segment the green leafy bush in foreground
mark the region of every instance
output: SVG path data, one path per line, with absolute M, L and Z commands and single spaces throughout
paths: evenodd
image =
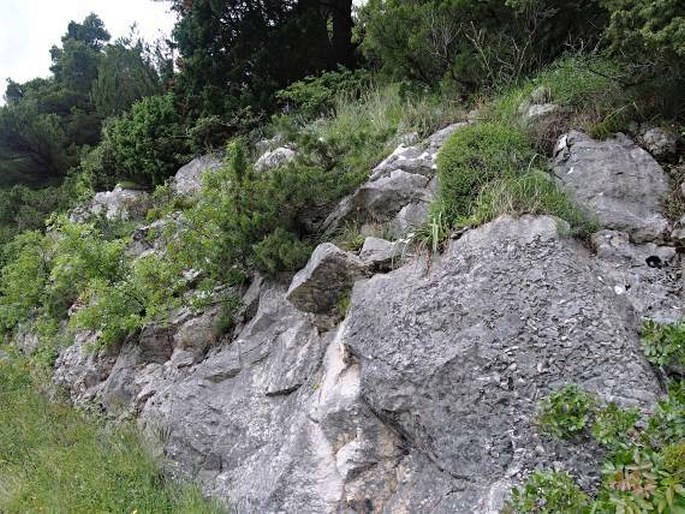
M 640 514 L 648 512 L 675 514 L 685 512 L 685 383 L 675 382 L 670 385 L 668 396 L 657 404 L 655 411 L 645 423 L 641 423 L 637 409 L 623 410 L 614 403 L 601 407 L 593 396 L 575 386 L 567 386 L 541 401 L 539 416 L 540 429 L 555 437 L 593 437 L 608 453 L 602 468 L 602 483 L 595 495 L 590 497 L 580 489 L 567 473 L 536 471 L 522 487 L 514 491 L 507 507 L 508 511 L 517 513 L 602 514 Z
M 12 363 L 4 359 L 0 364 L 0 511 L 8 514 L 34 512 L 67 513 L 105 512 L 150 514 L 165 513 L 221 513 L 219 508 L 204 501 L 197 488 L 169 483 L 162 474 L 158 465 L 138 437 L 133 427 L 108 428 L 99 421 L 63 403 L 51 403 L 39 392 L 26 363 Z

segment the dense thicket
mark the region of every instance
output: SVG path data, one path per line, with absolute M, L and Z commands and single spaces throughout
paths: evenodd
M 352 38 L 352 0 L 263 0 L 257 1 L 173 0 L 173 7 L 180 17 L 173 33 L 181 54 L 178 88 L 184 100 L 183 108 L 196 115 L 221 115 L 240 120 L 240 110 L 250 109 L 254 112 L 272 111 L 275 92 L 310 74 L 334 68 L 338 65 L 353 66 L 355 59 Z

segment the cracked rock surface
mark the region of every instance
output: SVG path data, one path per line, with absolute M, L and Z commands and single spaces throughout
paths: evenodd
M 582 488 L 596 487 L 602 453 L 591 441 L 568 444 L 538 435 L 535 424 L 536 405 L 544 395 L 573 382 L 607 400 L 648 411 L 662 392 L 659 381 L 642 355 L 638 331 L 644 317 L 668 322 L 682 317 L 682 260 L 675 248 L 662 242 L 667 223 L 658 210 L 664 184 L 663 171 L 650 156 L 622 135 L 601 143 L 571 132 L 560 146 L 553 170 L 566 187 L 604 226 L 587 244 L 565 236 L 566 226 L 547 216 L 502 217 L 451 240 L 445 253 L 430 259 L 405 248 L 405 242 L 368 237 L 358 256 L 328 243 L 320 245 L 290 285 L 257 277 L 245 292 L 234 330 L 220 336 L 215 331 L 221 311 L 215 306 L 199 313 L 183 308 L 165 324 L 151 325 L 119 348 L 93 355 L 86 349 L 99 335 L 84 332 L 58 357 L 54 379 L 67 387 L 75 403 L 100 405 L 109 415 L 135 417 L 146 432 L 160 436 L 171 476 L 198 479 L 206 493 L 223 501 L 236 513 L 499 513 L 510 491 L 537 468 L 565 470 L 578 477 Z M 341 203 L 328 220 L 332 227 L 354 219 L 362 223 L 361 232 L 376 222 L 400 238 L 424 219 L 436 186 L 434 158 L 445 139 L 464 124 L 454 124 L 415 146 L 402 145 L 375 169 L 371 179 Z M 342 298 L 352 290 L 348 312 L 341 312 Z

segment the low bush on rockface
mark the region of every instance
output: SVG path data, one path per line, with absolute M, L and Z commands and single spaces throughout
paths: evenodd
M 603 406 L 593 395 L 573 385 L 567 386 L 543 399 L 538 409 L 538 426 L 541 432 L 554 437 L 575 441 L 592 439 L 604 448 L 606 457 L 602 469 L 602 483 L 592 497 L 581 491 L 568 473 L 536 471 L 522 487 L 513 492 L 507 508 L 509 512 L 524 513 L 635 513 L 653 512 L 660 513 L 685 513 L 685 383 L 676 375 L 677 379 L 670 381 L 667 396 L 658 402 L 652 414 L 644 421 L 637 409 L 623 409 L 613 402 Z M 674 348 L 680 348 L 678 336 L 683 324 L 661 325 L 646 323 L 643 333 L 644 346 L 648 358 L 653 364 L 661 366 L 679 364 L 681 356 Z
M 514 491 L 507 507 L 509 512 L 524 513 L 605 513 L 609 514 L 654 512 L 661 513 L 678 513 L 685 509 L 685 415 L 685 390 L 682 383 L 671 385 L 668 397 L 658 403 L 656 410 L 646 423 L 640 423 L 637 409 L 625 410 L 612 403 L 604 407 L 591 408 L 584 400 L 581 405 L 575 400 L 580 397 L 591 399 L 591 396 L 574 387 L 555 393 L 542 403 L 542 417 L 550 415 L 549 404 L 561 415 L 555 420 L 545 419 L 542 425 L 550 429 L 548 433 L 563 437 L 572 436 L 592 437 L 606 449 L 607 457 L 602 467 L 602 484 L 591 498 L 579 488 L 567 473 L 536 471 L 521 488 Z M 571 394 L 572 406 L 564 407 L 556 402 Z M 578 412 L 567 415 L 567 408 Z
M 0 360 L 0 511 L 5 513 L 48 512 L 82 512 L 195 513 L 217 513 L 222 511 L 216 506 L 205 502 L 197 488 L 169 483 L 163 475 L 159 466 L 138 436 L 134 428 L 125 425 L 118 428 L 107 427 L 99 420 L 75 409 L 66 403 L 48 401 L 42 393 L 40 385 L 33 379 L 27 363 Z
M 101 331 L 100 345 L 113 344 L 132 334 L 146 323 L 164 316 L 176 304 L 185 285 L 179 267 L 173 262 L 160 255 L 149 255 L 133 261 L 124 253 L 130 242 L 130 228 L 103 219 L 99 222 L 77 224 L 60 215 L 53 220 L 47 233 L 26 232 L 4 247 L 8 262 L 0 271 L 0 328 L 3 334 L 12 333 L 19 324 L 31 324 L 43 343 L 58 335 L 55 327 L 68 318 L 68 310 L 75 304 L 77 308 L 69 319 L 69 328 L 86 328 Z
M 456 131 L 446 142 L 438 155 L 439 197 L 439 205 L 450 221 L 470 215 L 479 193 L 491 181 L 525 172 L 530 164 L 533 154 L 524 133 L 502 123 L 486 122 L 471 125 Z

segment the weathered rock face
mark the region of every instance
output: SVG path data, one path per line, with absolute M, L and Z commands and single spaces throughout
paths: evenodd
M 636 322 L 628 305 L 598 278 L 588 254 L 560 240 L 553 219 L 525 217 L 518 220 L 503 218 L 470 233 L 451 245 L 445 257 L 427 272 L 411 265 L 356 285 L 343 337 L 362 364 L 362 391 L 372 410 L 433 459 L 437 466 L 455 476 L 471 479 L 474 484 L 502 479 L 514 460 L 514 450 L 526 448 L 532 434 L 531 418 L 537 398 L 568 382 L 576 383 L 606 398 L 630 405 L 652 401 L 659 388 L 640 353 Z
M 350 291 L 355 281 L 365 276 L 369 270 L 367 264 L 353 254 L 344 251 L 329 242 L 318 246 L 312 255 L 306 267 L 294 277 L 286 297 L 299 309 L 305 312 L 320 313 L 330 312 L 344 294 Z
M 149 196 L 145 191 L 125 189 L 118 186 L 111 191 L 97 193 L 89 204 L 73 209 L 69 217 L 72 222 L 83 223 L 93 216 L 97 216 L 104 215 L 108 220 L 119 219 L 125 220 L 138 218 L 142 218 L 149 207 L 148 202 Z
M 178 170 L 174 178 L 173 185 L 175 192 L 181 195 L 192 195 L 200 191 L 204 174 L 219 169 L 224 165 L 223 156 L 219 154 L 208 154 L 196 158 Z
M 362 233 L 376 231 L 370 228 L 382 227 L 383 231 L 396 238 L 404 237 L 412 230 L 428 219 L 428 207 L 435 195 L 436 187 L 435 177 L 437 169 L 436 159 L 438 151 L 451 134 L 467 123 L 456 123 L 439 131 L 426 140 L 424 144 L 409 146 L 401 143 L 392 154 L 374 168 L 369 180 L 351 195 L 342 200 L 335 210 L 327 218 L 322 225 L 325 230 L 332 230 L 350 223 L 356 223 L 362 226 Z
M 660 206 L 669 189 L 668 179 L 663 170 L 651 156 L 626 136 L 619 134 L 604 141 L 596 141 L 584 134 L 573 131 L 561 137 L 555 150 L 554 174 L 576 201 L 592 213 L 603 227 L 628 233 L 634 242 L 644 242 L 662 239 L 668 230 L 669 222 L 660 212 Z
M 512 485 L 536 465 L 552 465 L 585 475 L 598 461 L 595 447 L 569 447 L 536 436 L 533 422 L 536 403 L 544 395 L 570 381 L 625 405 L 650 406 L 660 389 L 640 351 L 636 303 L 617 290 L 608 265 L 573 240 L 562 239 L 552 218 L 527 216 L 519 219 L 503 218 L 465 234 L 428 268 L 417 259 L 389 273 L 356 282 L 347 319 L 328 333 L 319 330 L 316 315 L 301 312 L 287 300 L 284 286 L 261 285 L 257 313 L 230 342 L 208 348 L 198 357 L 186 340 L 209 330 L 207 321 L 196 317 L 185 318 L 171 334 L 160 328 L 145 336 L 145 344 L 123 349 L 115 363 L 90 374 L 86 389 L 111 412 L 137 412 L 144 427 L 167 434 L 166 453 L 173 473 L 200 479 L 208 493 L 228 501 L 236 512 L 498 512 Z M 648 247 L 645 253 L 662 252 L 665 260 L 668 250 Z M 611 261 L 608 250 L 601 257 Z
M 364 261 L 369 263 L 375 270 L 382 271 L 388 271 L 395 267 L 399 267 L 407 249 L 406 243 L 400 241 L 392 242 L 382 239 L 374 237 L 367 237 L 360 252 L 359 257 Z
M 76 402 L 96 402 L 113 416 L 137 416 L 144 429 L 163 435 L 170 474 L 198 479 L 206 492 L 228 503 L 234 512 L 389 513 L 498 513 L 513 486 L 538 467 L 561 469 L 581 478 L 581 487 L 596 486 L 600 453 L 592 443 L 568 444 L 538 436 L 535 425 L 536 404 L 544 396 L 570 382 L 624 405 L 650 409 L 661 389 L 643 355 L 638 334 L 642 316 L 667 322 L 682 318 L 681 258 L 673 247 L 663 246 L 657 200 L 663 193 L 663 173 L 650 156 L 622 136 L 601 143 L 574 132 L 568 135 L 555 160 L 555 173 L 583 205 L 608 228 L 592 236 L 593 249 L 560 234 L 566 229 L 549 216 L 503 217 L 451 240 L 445 253 L 428 261 L 397 242 L 369 237 L 357 256 L 327 243 L 319 246 L 289 287 L 256 278 L 245 294 L 234 333 L 217 335 L 218 306 L 199 314 L 182 308 L 164 324 L 148 326 L 137 339 L 110 353 L 91 355 L 83 349 L 96 334 L 83 334 L 58 358 L 54 380 L 67 386 Z M 330 219 L 331 226 L 352 219 L 405 233 L 424 215 L 436 186 L 434 156 L 441 144 L 460 124 L 442 130 L 420 146 L 402 146 L 376 169 L 373 178 L 340 204 Z M 346 319 L 329 315 L 352 289 Z M 651 198 L 642 202 L 636 191 Z
M 627 233 L 603 230 L 592 236 L 592 243 L 597 255 L 597 261 L 602 270 L 602 278 L 605 284 L 613 289 L 616 294 L 625 297 L 638 315 L 660 322 L 674 322 L 680 320 L 685 314 L 683 303 L 680 296 L 682 287 L 679 283 L 680 261 L 675 248 L 670 246 L 660 246 L 654 243 L 647 243 L 638 245 L 630 243 Z

